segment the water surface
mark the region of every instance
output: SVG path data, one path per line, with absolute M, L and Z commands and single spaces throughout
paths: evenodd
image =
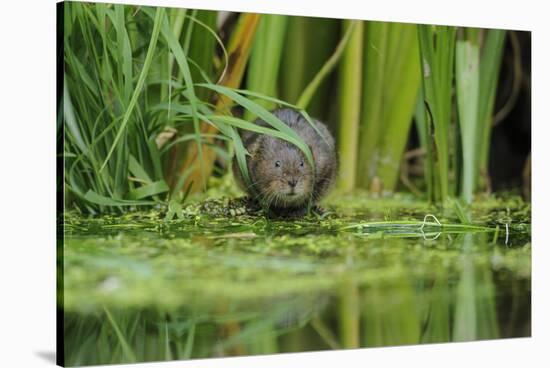
M 211 357 L 472 340 L 530 336 L 531 283 L 530 206 L 517 199 L 502 200 L 490 199 L 476 203 L 468 214 L 470 226 L 461 226 L 461 215 L 452 205 L 442 210 L 404 197 L 380 200 L 349 196 L 334 198 L 326 204 L 333 214 L 293 221 L 271 220 L 230 211 L 227 200 L 186 208 L 179 219 L 165 221 L 163 211 L 87 218 L 70 213 L 66 215 L 63 266 L 66 364 L 77 365 Z

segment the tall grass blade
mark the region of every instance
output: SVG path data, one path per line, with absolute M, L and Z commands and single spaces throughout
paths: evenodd
M 68 133 L 69 133 L 81 152 L 85 153 L 88 149 L 88 143 L 84 141 L 84 137 L 82 135 L 80 131 L 73 107 L 71 101 L 70 95 L 67 86 L 66 78 L 64 81 L 63 102 L 63 111 L 65 124 L 68 129 Z
M 427 120 L 430 125 L 428 132 L 433 132 L 433 144 L 428 145 L 435 167 L 434 177 L 435 187 L 433 200 L 441 202 L 447 198 L 450 193 L 449 157 L 450 153 L 449 147 L 452 99 L 452 87 L 455 43 L 456 39 L 456 27 L 442 26 L 418 25 L 418 32 L 420 51 L 420 65 L 422 76 L 423 93 L 427 107 L 425 114 L 430 115 Z
M 459 40 L 456 44 L 456 79 L 457 99 L 461 136 L 462 141 L 465 142 L 462 146 L 462 160 L 463 164 L 462 173 L 462 181 L 461 196 L 469 204 L 472 200 L 478 174 L 476 165 L 479 147 L 475 144 L 469 142 L 477 142 L 478 126 L 479 75 L 479 45 L 469 40 Z
M 428 120 L 425 109 L 425 100 L 422 89 L 421 87 L 418 94 L 414 115 L 415 123 L 421 148 L 425 157 L 423 161 L 424 173 L 424 182 L 426 190 L 426 197 L 430 199 L 434 198 L 433 167 L 433 160 L 432 156 L 433 150 L 428 146 L 432 141 L 429 131 L 431 124 Z
M 214 58 L 216 41 L 226 56 L 223 44 L 215 32 L 217 11 L 197 10 L 192 11 L 190 16 L 184 9 L 171 9 L 179 12 L 175 14 L 175 19 L 171 27 L 171 32 L 180 44 L 184 44 L 183 51 L 190 65 L 191 81 L 200 81 L 205 76 L 209 78 L 214 78 Z M 166 178 L 171 187 L 175 187 L 178 177 L 176 168 L 183 161 L 188 141 L 173 143 L 170 155 L 165 158 Z M 170 107 L 166 112 L 167 119 L 176 123 L 178 134 L 193 134 L 197 142 L 196 124 L 177 124 L 177 120 L 174 120 Z M 182 68 L 174 69 L 174 53 L 170 52 L 168 58 L 168 79 L 178 81 L 184 80 Z M 160 99 L 172 103 L 176 95 L 171 84 L 165 83 L 162 86 L 165 98 Z M 202 89 L 198 89 L 194 91 L 198 100 L 208 100 L 210 96 L 209 91 Z
M 387 66 L 385 70 L 384 80 L 382 109 L 384 118 L 380 121 L 383 125 L 380 141 L 379 161 L 377 163 L 377 173 L 385 190 L 392 192 L 396 189 L 402 158 L 406 146 L 413 117 L 415 102 L 420 85 L 419 61 L 419 54 L 416 25 L 406 24 L 391 24 L 389 29 Z
M 361 21 L 350 21 L 349 26 L 345 27 L 346 31 L 330 58 L 325 62 L 319 71 L 304 89 L 297 101 L 295 105 L 304 110 L 308 106 L 313 97 L 323 81 L 335 67 L 346 49 L 349 41 L 355 32 L 354 30 Z M 356 35 L 357 38 L 362 36 Z
M 360 21 L 346 20 L 343 22 L 344 34 L 350 34 L 349 39 L 343 52 L 342 61 L 340 65 L 339 79 L 339 114 L 340 128 L 338 136 L 338 142 L 340 162 L 340 167 L 338 181 L 338 187 L 344 191 L 350 191 L 355 188 L 359 126 L 359 122 L 361 107 L 361 85 L 363 42 L 363 22 Z M 302 97 L 297 104 L 303 103 Z
M 463 30 L 464 37 L 456 43 L 456 71 L 457 97 L 462 146 L 462 177 L 461 196 L 467 203 L 471 203 L 481 181 L 479 178 L 485 178 L 487 174 L 486 160 L 489 143 L 489 134 L 492 121 L 492 113 L 496 91 L 496 84 L 501 61 L 501 56 L 505 32 L 500 30 L 489 30 L 483 34 L 477 29 L 468 28 Z M 486 35 L 483 45 L 483 49 L 480 49 L 480 35 Z
M 306 87 L 316 76 L 333 53 L 340 37 L 340 20 L 293 16 L 288 18 L 287 30 L 283 48 L 279 79 L 279 94 L 280 98 L 292 104 L 296 104 Z M 333 78 L 324 78 L 316 88 L 308 103 L 300 104 L 307 107 L 309 112 L 320 119 L 326 117 L 332 108 L 330 103 L 334 98 L 331 86 Z
M 493 112 L 499 75 L 503 58 L 503 52 L 506 30 L 491 29 L 487 31 L 481 55 L 480 68 L 479 93 L 479 102 L 478 119 L 480 128 L 476 143 L 479 148 L 479 152 L 477 166 L 482 178 L 488 177 L 488 160 L 489 152 L 491 127 L 493 123 Z
M 253 91 L 271 96 L 277 96 L 277 85 L 284 40 L 286 35 L 286 31 L 288 20 L 288 16 L 276 15 L 263 15 L 260 21 L 255 39 L 252 48 L 249 62 L 247 79 L 246 83 L 247 89 Z M 260 104 L 268 109 L 272 109 L 274 106 L 273 102 L 263 100 L 259 102 Z M 246 120 L 252 121 L 255 117 L 251 112 L 247 110 L 244 116 Z
M 222 41 L 216 38 L 216 20 L 218 15 L 218 11 L 198 10 L 195 18 L 190 18 L 188 23 L 194 25 L 194 30 L 190 39 L 190 45 L 187 54 L 188 58 L 198 65 L 200 65 L 200 70 L 197 68 L 190 68 L 192 81 L 197 81 L 201 80 L 201 72 L 210 77 L 215 75 L 215 70 L 214 61 L 216 48 L 216 44 L 220 44 Z M 206 101 L 211 97 L 209 91 L 202 89 L 196 89 L 196 95 L 199 100 Z M 228 60 L 222 60 L 223 63 Z
M 401 160 L 406 144 L 420 82 L 418 59 L 418 44 L 415 25 L 394 23 L 368 22 L 365 33 L 365 57 L 361 130 L 359 150 L 358 185 L 367 189 L 379 181 L 385 190 L 394 191 L 397 181 Z
M 384 22 L 366 22 L 365 32 L 364 59 L 364 73 L 363 94 L 361 127 L 359 141 L 361 142 L 358 155 L 362 159 L 358 163 L 358 169 L 361 173 L 356 180 L 359 187 L 368 188 L 373 177 L 377 175 L 376 170 L 379 154 L 376 150 L 380 145 L 380 140 L 383 124 L 383 109 L 385 104 L 383 98 L 384 82 L 388 43 L 387 39 L 389 29 L 391 25 Z
M 195 134 L 195 141 L 198 148 L 198 154 L 199 164 L 202 176 L 204 177 L 205 173 L 205 168 L 203 164 L 202 140 L 198 115 L 198 99 L 195 93 L 193 78 L 185 52 L 181 45 L 171 32 L 168 22 L 164 15 L 162 22 L 162 33 L 169 47 L 173 54 L 183 76 L 188 95 L 188 100 L 190 105 L 193 125 L 193 129 Z M 206 185 L 204 181 L 202 185 Z
M 158 8 L 155 15 L 154 24 L 152 33 L 144 63 L 133 93 L 128 105 L 122 121 L 117 133 L 104 161 L 99 170 L 102 171 L 110 158 L 128 123 L 133 110 L 136 105 L 139 96 L 141 92 L 152 61 L 160 30 L 161 22 L 164 12 L 163 8 Z

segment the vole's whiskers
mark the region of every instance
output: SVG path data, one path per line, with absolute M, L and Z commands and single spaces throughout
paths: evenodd
M 247 190 L 250 189 L 259 184 L 262 184 L 267 182 L 270 180 L 265 179 L 263 180 L 258 180 L 252 183 L 246 187 Z
M 274 199 L 276 202 L 276 199 L 277 193 L 273 191 L 269 191 L 267 195 L 267 199 L 268 207 L 271 207 L 272 203 L 273 205 Z
M 282 196 L 281 196 L 277 193 L 275 193 L 275 206 L 277 206 L 277 205 L 280 201 L 283 202 L 283 200 Z

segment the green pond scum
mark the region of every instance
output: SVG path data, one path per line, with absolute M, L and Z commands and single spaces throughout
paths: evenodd
M 73 211 L 65 212 L 62 259 L 65 364 L 71 366 L 290 352 L 531 336 L 531 207 L 518 197 L 490 197 L 466 207 L 456 203 L 435 207 L 406 195 L 394 194 L 391 198 L 373 199 L 357 192 L 352 195 L 333 195 L 324 202 L 325 213 L 291 221 L 267 219 L 260 212 L 249 210 L 243 200 L 218 197 L 181 206 L 175 204 L 143 212 L 86 217 Z

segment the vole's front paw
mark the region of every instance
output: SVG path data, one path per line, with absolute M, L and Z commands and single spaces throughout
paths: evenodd
M 311 208 L 312 213 L 322 216 L 327 212 L 324 207 L 317 205 L 316 205 Z
M 329 209 L 316 205 L 312 208 L 312 214 L 322 219 L 327 218 L 332 218 L 337 217 L 337 214 Z

